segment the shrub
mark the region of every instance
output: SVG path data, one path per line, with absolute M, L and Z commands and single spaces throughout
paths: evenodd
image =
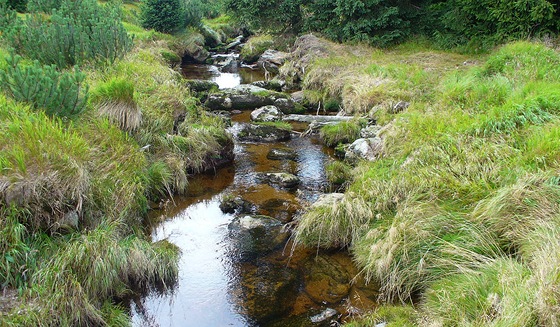
M 42 109 L 51 116 L 55 115 L 61 117 L 72 117 L 77 115 L 85 110 L 88 96 L 88 88 L 84 84 L 85 76 L 77 69 L 72 72 L 59 72 L 55 66 L 43 66 L 36 61 L 32 65 L 26 66 L 20 64 L 21 57 L 12 55 L 6 58 L 8 64 L 6 70 L 0 71 L 0 85 L 4 92 L 15 100 L 27 102 L 37 109 Z
M 81 0 L 77 1 L 63 0 L 60 5 L 59 9 L 53 10 L 49 19 L 40 13 L 32 14 L 22 23 L 23 27 L 17 32 L 10 36 L 11 44 L 21 53 L 44 64 L 54 64 L 61 68 L 82 64 L 86 62 L 102 63 L 107 62 L 111 63 L 121 57 L 131 49 L 132 42 L 121 22 L 120 16 L 121 10 L 118 4 L 112 3 L 102 6 L 94 0 Z
M 154 29 L 159 32 L 168 33 L 176 31 L 185 26 L 184 16 L 185 12 L 180 0 L 147 0 L 143 2 L 141 19 L 143 27 L 147 29 Z

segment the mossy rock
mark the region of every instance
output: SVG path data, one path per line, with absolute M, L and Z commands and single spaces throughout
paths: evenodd
M 241 261 L 251 261 L 258 257 L 268 253 L 282 246 L 286 241 L 289 236 L 287 232 L 283 231 L 283 226 L 282 222 L 269 216 L 259 215 L 244 215 L 235 218 L 229 225 L 230 235 L 235 245 L 236 257 Z
M 291 137 L 291 132 L 288 130 L 276 127 L 273 125 L 247 124 L 243 124 L 237 134 L 237 138 L 241 141 L 250 142 L 280 142 L 289 140 Z

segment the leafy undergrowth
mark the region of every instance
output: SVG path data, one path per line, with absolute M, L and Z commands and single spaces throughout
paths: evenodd
M 338 92 L 347 110 L 362 114 L 373 107 L 373 116 L 386 126 L 381 136 L 384 140 L 384 155 L 375 162 L 361 163 L 353 171 L 353 181 L 341 203 L 313 209 L 303 214 L 295 234 L 295 241 L 309 246 L 334 247 L 347 246 L 367 279 L 380 285 L 380 309 L 349 326 L 359 326 L 387 322 L 389 326 L 555 326 L 560 324 L 558 257 L 560 250 L 560 204 L 558 124 L 560 120 L 560 53 L 540 43 L 516 42 L 503 46 L 475 64 L 463 65 L 464 57 L 407 46 L 384 52 L 371 50 L 368 59 L 361 61 L 357 56 L 348 64 L 336 56 L 316 60 L 304 81 L 308 87 L 323 92 Z M 353 107 L 346 91 L 358 89 L 370 82 L 361 94 L 372 95 L 363 105 Z M 396 113 L 378 107 L 400 100 L 412 103 L 404 112 Z M 342 72 L 338 81 L 321 78 L 326 70 L 334 71 L 333 64 Z M 352 81 L 361 68 L 368 67 L 358 79 L 362 82 L 353 86 Z M 409 303 L 411 307 L 391 307 L 394 302 Z M 371 81 L 380 81 L 379 89 Z M 350 73 L 340 68 L 350 66 Z

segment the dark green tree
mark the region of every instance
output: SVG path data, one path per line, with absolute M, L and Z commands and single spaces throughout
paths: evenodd
M 181 4 L 180 0 L 145 0 L 142 7 L 142 27 L 149 29 L 153 29 L 160 32 L 167 33 L 173 32 L 178 30 L 186 25 L 186 12 Z

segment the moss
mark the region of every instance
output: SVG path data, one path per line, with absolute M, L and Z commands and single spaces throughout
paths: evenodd
M 357 121 L 349 121 L 347 122 L 341 122 L 336 124 L 328 125 L 323 126 L 320 131 L 320 136 L 323 141 L 326 145 L 331 147 L 335 147 L 340 144 L 344 144 L 351 143 L 360 137 L 360 131 L 363 126 L 361 122 Z
M 251 37 L 245 44 L 242 49 L 240 55 L 240 59 L 248 63 L 253 63 L 257 61 L 262 54 L 268 49 L 272 47 L 274 43 L 273 36 L 266 34 L 260 35 Z

